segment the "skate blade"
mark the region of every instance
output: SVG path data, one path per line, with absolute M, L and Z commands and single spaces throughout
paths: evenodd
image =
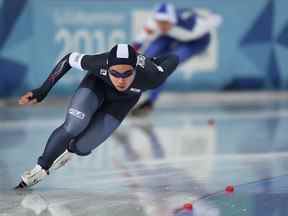
M 26 183 L 22 181 L 15 187 L 14 188 L 15 190 L 19 190 L 24 189 L 28 187 Z

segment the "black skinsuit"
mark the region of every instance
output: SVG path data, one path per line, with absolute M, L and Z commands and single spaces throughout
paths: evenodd
M 44 99 L 50 90 L 55 84 L 65 73 L 71 69 L 71 61 L 78 62 L 78 68 L 82 70 L 88 71 L 72 99 L 67 111 L 67 115 L 64 123 L 53 132 L 49 138 L 44 151 L 41 157 L 39 157 L 38 164 L 43 168 L 48 170 L 54 161 L 58 157 L 67 149 L 70 151 L 79 155 L 87 155 L 99 145 L 105 141 L 120 124 L 128 113 L 140 98 L 142 92 L 160 86 L 176 68 L 179 62 L 177 56 L 170 54 L 156 58 L 151 59 L 139 54 L 137 58 L 137 64 L 135 68 L 136 73 L 134 81 L 126 91 L 122 92 L 116 90 L 111 82 L 107 70 L 107 61 L 108 53 L 93 55 L 82 55 L 73 53 L 65 56 L 55 67 L 47 79 L 41 87 L 32 91 L 34 96 L 38 102 Z M 74 58 L 71 60 L 72 54 Z

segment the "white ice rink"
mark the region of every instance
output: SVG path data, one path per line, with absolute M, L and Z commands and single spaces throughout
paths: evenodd
M 150 117 L 143 119 L 128 118 L 114 135 L 87 157 L 74 157 L 71 162 L 56 172 L 51 174 L 42 182 L 27 191 L 16 191 L 12 189 L 17 184 L 23 171 L 34 166 L 50 134 L 64 119 L 65 108 L 61 103 L 54 106 L 38 106 L 31 108 L 20 108 L 16 106 L 1 106 L 0 114 L 0 216 L 36 215 L 67 216 L 85 215 L 110 216 L 191 216 L 238 216 L 242 215 L 253 216 L 288 216 L 288 140 L 287 136 L 288 126 L 288 94 L 253 94 L 229 94 L 213 95 L 209 94 L 178 96 L 176 102 L 169 97 L 163 97 L 154 113 Z M 193 211 L 180 210 L 184 203 L 193 203 Z M 234 185 L 236 191 L 231 194 L 224 193 L 226 185 Z

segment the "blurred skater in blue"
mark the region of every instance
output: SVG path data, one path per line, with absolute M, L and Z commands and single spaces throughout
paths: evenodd
M 153 57 L 172 52 L 177 55 L 182 63 L 194 56 L 203 54 L 207 49 L 211 39 L 211 31 L 217 28 L 222 23 L 222 19 L 220 15 L 205 10 L 205 12 L 197 10 L 187 9 L 176 9 L 173 4 L 167 3 L 161 3 L 155 7 L 153 14 L 145 25 L 139 36 L 135 41 L 133 45 L 136 50 L 141 49 L 146 56 Z M 135 116 L 146 114 L 153 110 L 154 105 L 163 87 L 163 85 L 153 90 L 149 94 L 148 99 L 147 99 L 132 111 L 132 115 Z

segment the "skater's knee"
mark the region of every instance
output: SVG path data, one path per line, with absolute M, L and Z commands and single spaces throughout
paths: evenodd
M 73 152 L 79 156 L 88 156 L 91 152 L 92 151 L 86 152 L 76 151 L 78 152 Z
M 71 119 L 67 121 L 66 120 L 64 124 L 63 123 L 63 127 L 67 133 L 73 137 L 75 137 L 79 135 L 79 134 L 85 130 L 88 125 L 89 121 L 89 119 L 75 120 L 71 120 Z
M 81 156 L 86 156 L 90 154 L 91 152 L 90 148 L 88 151 L 86 148 L 86 150 L 78 148 L 76 144 L 74 143 L 76 142 L 71 142 L 68 147 L 68 151 L 78 155 Z

